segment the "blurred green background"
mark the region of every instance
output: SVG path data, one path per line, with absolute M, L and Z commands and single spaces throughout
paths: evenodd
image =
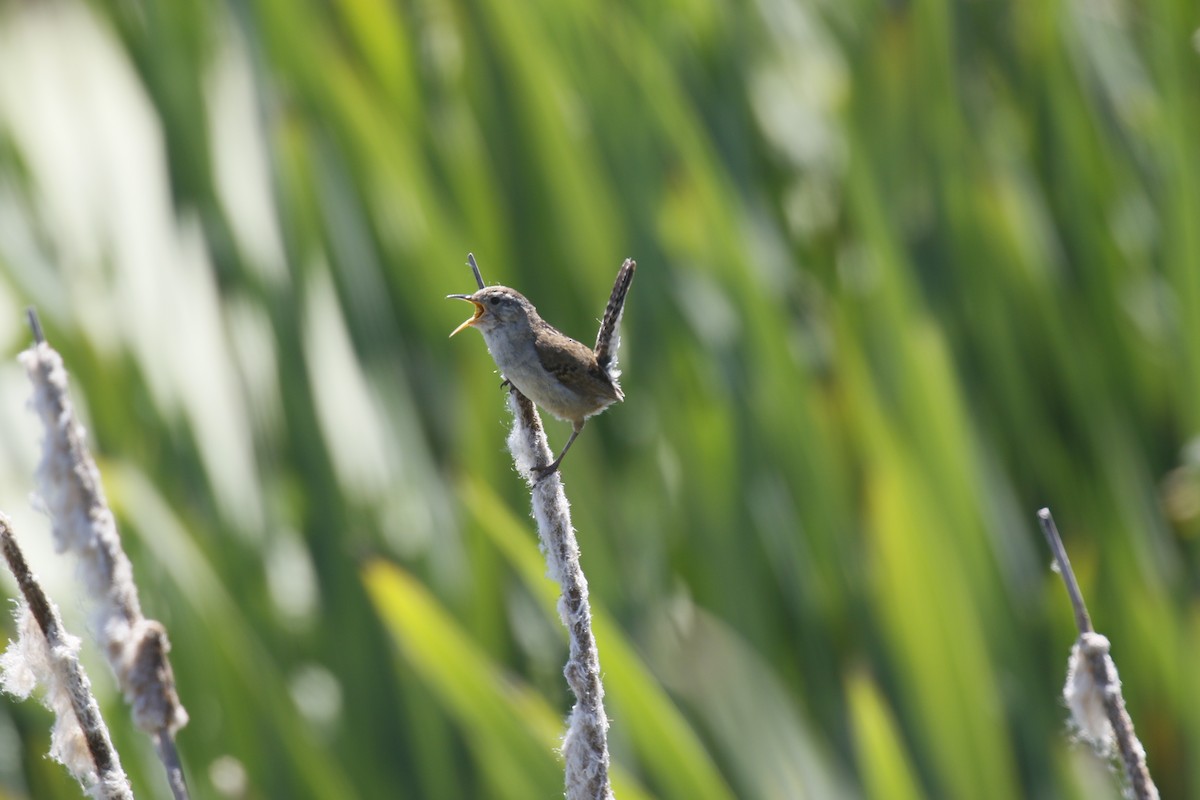
M 476 333 L 446 339 L 469 309 L 442 296 L 473 289 L 465 253 L 476 253 L 486 279 L 522 289 L 550 322 L 585 341 L 594 335 L 615 271 L 627 255 L 640 264 L 625 316 L 621 356 L 627 400 L 590 424 L 563 469 L 596 613 L 618 798 L 1106 798 L 1120 793 L 1106 765 L 1070 740 L 1059 696 L 1075 628 L 1034 517 L 1042 504 L 1054 509 L 1098 629 L 1111 638 L 1128 703 L 1164 798 L 1200 797 L 1200 137 L 1200 7 L 1192 0 L 955 2 L 320 0 L 0 2 L 0 17 L 0 502 L 78 633 L 87 625 L 68 562 L 49 553 L 47 522 L 29 507 L 39 434 L 14 355 L 30 341 L 21 310 L 32 303 L 66 362 L 149 614 L 169 626 L 180 693 L 193 718 L 178 740 L 196 798 L 545 798 L 561 796 L 562 768 L 553 752 L 570 702 L 561 673 L 566 645 L 528 511 L 528 495 L 503 446 L 509 419 L 495 369 Z M 7 698 L 0 707 L 0 797 L 75 798 L 80 790 L 48 759 L 48 712 Z M 134 731 L 104 665 L 93 658 L 91 675 L 139 798 L 169 796 L 148 742 Z M 570 426 L 547 420 L 556 450 Z

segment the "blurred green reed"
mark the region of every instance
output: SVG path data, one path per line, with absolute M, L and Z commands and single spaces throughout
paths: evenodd
M 445 338 L 464 312 L 441 297 L 473 287 L 465 253 L 475 252 L 487 280 L 519 287 L 551 322 L 583 340 L 592 336 L 621 259 L 638 259 L 620 350 L 628 401 L 589 426 L 564 469 L 596 613 L 618 798 L 1117 798 L 1108 769 L 1070 739 L 1059 695 L 1074 634 L 1069 605 L 1036 529 L 1036 508 L 1054 509 L 1098 628 L 1110 637 L 1132 715 L 1164 798 L 1200 793 L 1197 590 L 1200 567 L 1200 8 L 1188 0 L 1021 2 L 530 2 L 410 0 L 28 3 L 0 2 L 0 340 L 11 357 L 29 341 L 19 310 L 34 303 L 69 369 L 149 613 L 168 625 L 181 696 L 193 719 L 178 739 L 196 798 L 524 798 L 561 796 L 562 769 L 553 752 L 569 702 L 561 674 L 565 644 L 521 485 L 502 446 L 508 423 L 498 377 L 478 336 Z M 77 798 L 79 790 L 46 758 L 49 719 L 37 705 L 6 702 L 0 715 L 0 797 Z M 0 373 L 0 501 L 26 539 L 42 539 L 46 522 L 28 511 L 36 433 L 13 360 Z M 167 797 L 153 760 L 97 660 L 91 672 L 138 797 Z M 41 548 L 34 564 L 69 592 L 70 567 Z M 554 447 L 569 428 L 547 422 Z

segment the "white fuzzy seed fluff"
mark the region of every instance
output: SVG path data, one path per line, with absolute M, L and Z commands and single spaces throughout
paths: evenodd
M 577 701 L 571 711 L 562 745 L 566 777 L 566 800 L 610 800 L 612 796 L 608 775 L 609 763 L 607 732 L 609 725 L 603 704 L 604 689 L 600 677 L 599 657 L 592 631 L 587 582 L 580 566 L 578 543 L 572 526 L 567 499 L 557 472 L 539 481 L 528 473 L 533 464 L 547 463 L 551 455 L 540 419 L 531 402 L 527 418 L 515 393 L 508 398 L 515 421 L 507 442 L 518 468 L 531 484 L 533 513 L 538 529 L 540 547 L 546 556 L 548 576 L 563 588 L 556 606 L 570 637 L 568 661 L 563 673 Z
M 88 748 L 85 736 L 76 716 L 68 682 L 65 678 L 66 670 L 73 669 L 82 673 L 78 660 L 80 640 L 67 634 L 57 647 L 51 648 L 24 600 L 17 603 L 14 615 L 17 623 L 18 639 L 11 642 L 0 659 L 0 688 L 22 699 L 28 698 L 38 684 L 45 689 L 41 701 L 55 716 L 51 737 L 50 756 L 65 766 L 84 787 L 95 787 L 98 782 L 95 766 Z M 89 690 L 85 677 L 82 690 Z
M 17 624 L 18 639 L 10 641 L 7 648 L 0 657 L 0 689 L 22 700 L 26 699 L 32 694 L 38 682 L 39 670 L 43 671 L 46 665 L 45 644 L 38 630 L 37 636 L 27 635 L 29 625 L 33 624 L 33 617 L 24 601 L 18 601 L 13 613 Z
M 571 713 L 567 730 L 563 736 L 562 749 L 567 780 L 566 793 L 567 800 L 612 800 L 613 795 L 610 784 L 601 774 L 609 769 L 607 751 L 598 752 L 596 737 L 608 733 L 608 721 L 601 706 L 598 714 L 586 712 L 577 704 Z M 598 789 L 603 793 L 595 796 Z
M 87 446 L 85 431 L 76 419 L 68 390 L 69 378 L 59 354 L 43 341 L 18 355 L 34 387 L 30 405 L 44 426 L 42 457 L 37 473 L 37 484 L 42 504 L 51 517 L 56 551 L 72 551 L 78 556 L 78 573 L 95 607 L 91 625 L 133 711 L 138 726 L 151 733 L 166 732 L 172 736 L 189 719 L 176 694 L 172 672 L 166 654 L 170 646 L 163 626 L 143 616 L 131 564 L 122 547 L 115 519 L 106 499 L 97 466 Z
M 1064 699 L 1070 711 L 1073 724 L 1080 736 L 1088 742 L 1103 756 L 1111 755 L 1115 736 L 1106 711 L 1104 691 L 1093 672 L 1089 656 L 1100 653 L 1108 673 L 1106 682 L 1108 691 L 1114 692 L 1119 691 L 1120 685 L 1115 666 L 1108 654 L 1110 645 L 1106 637 L 1095 633 L 1083 633 L 1074 644 L 1069 658 L 1067 679 L 1063 691 Z
M 521 474 L 526 475 L 538 464 L 537 438 L 532 432 L 520 425 L 514 424 L 509 433 L 506 443 L 518 470 Z M 510 393 L 508 397 L 508 405 L 515 419 L 519 419 L 519 412 L 518 402 L 514 394 Z

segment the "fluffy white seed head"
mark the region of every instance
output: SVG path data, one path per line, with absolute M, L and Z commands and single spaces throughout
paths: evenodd
M 1097 751 L 1106 756 L 1111 754 L 1114 741 L 1114 734 L 1106 710 L 1103 683 L 1109 691 L 1119 691 L 1120 685 L 1115 666 L 1109 656 L 1109 642 L 1106 637 L 1095 633 L 1083 633 L 1074 644 L 1069 658 L 1067 679 L 1063 691 L 1064 699 L 1070 711 L 1073 725 L 1081 737 L 1090 743 Z M 1106 681 L 1098 681 L 1092 669 L 1092 660 L 1088 657 L 1094 654 L 1101 654 L 1108 673 Z
M 39 684 L 43 690 L 41 701 L 56 717 L 51 730 L 50 756 L 63 765 L 91 796 L 99 798 L 130 797 L 127 778 L 118 765 L 101 779 L 97 774 L 94 760 L 75 709 L 95 705 L 89 683 L 79 662 L 80 640 L 64 632 L 54 646 L 50 645 L 24 600 L 18 602 L 14 615 L 17 623 L 18 638 L 10 643 L 0 659 L 0 688 L 22 699 L 28 698 Z M 80 677 L 75 681 L 71 681 L 71 673 Z M 51 612 L 57 620 L 57 610 L 52 608 Z

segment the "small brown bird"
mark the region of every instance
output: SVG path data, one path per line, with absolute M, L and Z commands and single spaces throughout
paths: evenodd
M 505 379 L 538 405 L 558 418 L 572 423 L 573 431 L 563 450 L 550 465 L 533 468 L 544 476 L 555 471 L 589 418 L 600 413 L 613 403 L 625 399 L 617 380 L 616 358 L 619 341 L 618 328 L 625 300 L 636 266 L 632 259 L 626 259 L 619 272 L 597 336 L 595 348 L 591 348 L 559 331 L 541 318 L 533 304 L 517 291 L 503 286 L 483 287 L 473 257 L 469 257 L 481 288 L 472 295 L 456 294 L 447 297 L 474 303 L 475 313 L 452 332 L 451 337 L 467 327 L 474 327 L 481 332 L 490 353 Z

